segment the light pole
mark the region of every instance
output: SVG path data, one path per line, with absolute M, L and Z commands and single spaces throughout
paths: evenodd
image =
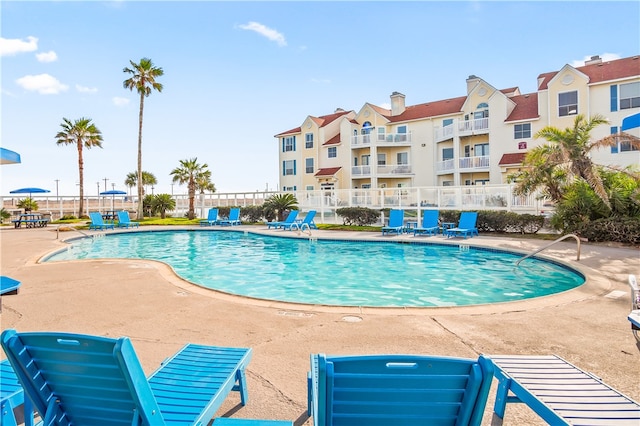
M 109 179 L 107 178 L 103 178 L 105 186 L 105 189 L 103 190 L 107 191 L 107 182 Z
M 60 180 L 59 179 L 55 179 L 56 187 L 56 199 L 59 200 L 59 196 L 58 187 L 59 189 L 58 185 Z

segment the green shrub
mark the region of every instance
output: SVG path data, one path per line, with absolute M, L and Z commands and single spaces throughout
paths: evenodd
M 353 225 L 362 226 L 374 224 L 380 219 L 380 211 L 364 207 L 346 207 L 342 208 L 336 209 L 336 213 L 343 219 L 343 225 Z
M 595 220 L 587 223 L 583 223 L 581 227 L 577 230 L 577 234 L 593 242 L 618 242 L 636 245 L 640 244 L 640 218 L 634 217 L 626 217 L 620 218 L 609 217 Z
M 252 223 L 258 222 L 262 221 L 263 217 L 264 217 L 263 206 L 259 205 L 251 205 L 253 206 L 248 206 L 241 208 L 241 216 L 244 221 Z

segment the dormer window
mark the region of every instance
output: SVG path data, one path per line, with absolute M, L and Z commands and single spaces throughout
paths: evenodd
M 578 109 L 577 98 L 578 94 L 576 90 L 571 92 L 559 93 L 558 98 L 558 108 L 559 106 L 558 114 L 560 117 L 565 116 L 574 115 L 578 114 Z

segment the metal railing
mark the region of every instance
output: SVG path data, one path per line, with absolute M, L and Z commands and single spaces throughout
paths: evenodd
M 527 255 L 519 259 L 515 264 L 516 267 L 524 260 L 531 257 L 540 252 L 552 246 L 557 243 L 562 241 L 568 238 L 574 238 L 577 243 L 577 256 L 576 261 L 580 261 L 580 256 L 581 240 L 577 235 L 573 234 L 567 234 L 542 247 Z

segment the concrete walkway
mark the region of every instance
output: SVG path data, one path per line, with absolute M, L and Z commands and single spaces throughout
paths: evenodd
M 65 262 L 37 263 L 43 255 L 67 246 L 61 239 L 81 236 L 76 231 L 56 233 L 55 226 L 37 229 L 1 228 L 1 273 L 22 281 L 19 294 L 2 297 L 1 326 L 22 331 L 61 331 L 117 337 L 125 335 L 131 338 L 147 373 L 151 373 L 162 361 L 188 342 L 214 345 L 252 347 L 255 353 L 248 369 L 249 403 L 242 408 L 236 395 L 230 396 L 217 415 L 222 416 L 295 420 L 295 425 L 312 424 L 306 416 L 306 379 L 310 353 L 344 354 L 405 353 L 476 357 L 480 354 L 557 354 L 583 369 L 600 377 L 607 383 L 636 400 L 640 400 L 640 347 L 636 344 L 626 317 L 630 309 L 628 274 L 640 275 L 640 253 L 638 249 L 582 244 L 581 261 L 576 261 L 576 243 L 572 239 L 558 244 L 542 253 L 578 268 L 588 277 L 586 284 L 577 289 L 558 295 L 527 301 L 473 307 L 394 309 L 333 308 L 257 301 L 225 295 L 189 284 L 175 276 L 170 268 L 158 262 L 114 259 Z M 456 239 L 448 242 L 512 249 L 526 253 L 544 245 L 549 241 L 481 236 L 466 240 Z M 507 409 L 505 425 L 545 424 L 525 406 L 510 404 Z M 313 231 L 313 238 L 401 239 L 412 240 L 413 236 L 381 237 L 380 233 Z M 268 231 L 263 225 L 235 228 L 255 232 L 297 236 L 293 231 Z M 490 423 L 493 400 L 493 390 L 485 415 L 485 425 Z M 443 237 L 416 237 L 426 241 L 447 242 Z

